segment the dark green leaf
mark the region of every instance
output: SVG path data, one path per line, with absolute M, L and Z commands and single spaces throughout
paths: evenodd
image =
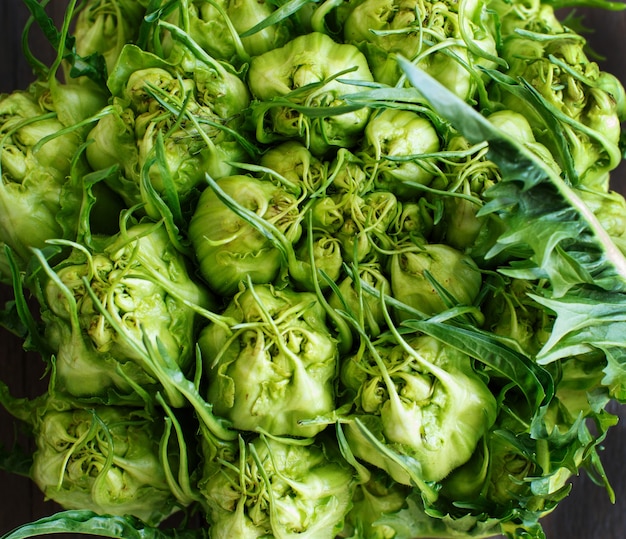
M 36 0 L 23 0 L 31 13 L 34 20 L 40 28 L 46 38 L 52 46 L 70 65 L 70 76 L 75 77 L 86 76 L 104 88 L 107 77 L 106 63 L 102 54 L 98 53 L 94 53 L 86 57 L 81 56 L 76 52 L 75 37 L 68 35 L 64 36 L 64 32 L 58 30 L 52 18 L 47 15 L 44 8 L 45 4 L 41 4 Z M 69 8 L 66 13 L 66 17 L 71 17 L 73 10 Z
M 240 35 L 241 38 L 249 37 L 271 26 L 279 23 L 283 20 L 286 19 L 308 4 L 320 2 L 318 0 L 288 0 L 272 12 L 272 14 L 257 24 L 247 30 Z
M 536 409 L 553 398 L 554 390 L 554 382 L 551 375 L 547 371 L 523 354 L 506 345 L 494 335 L 472 327 L 462 327 L 449 324 L 435 322 L 431 320 L 408 320 L 404 325 L 432 336 L 472 357 L 515 383 L 522 391 L 529 403 Z
M 123 539 L 199 539 L 207 536 L 205 530 L 173 529 L 161 530 L 157 528 L 147 526 L 139 520 L 133 517 L 105 516 L 98 515 L 90 511 L 70 510 L 59 512 L 55 514 L 21 526 L 4 535 L 1 539 L 21 539 L 44 535 L 62 533 L 73 533 Z
M 550 286 L 544 292 L 558 318 L 556 322 L 557 331 L 550 343 L 550 357 L 562 357 L 580 349 L 583 343 L 587 350 L 592 347 L 617 346 L 622 324 L 617 322 L 603 328 L 592 316 L 571 330 L 568 309 L 573 305 L 568 295 L 580 296 L 579 291 L 601 290 L 600 294 L 614 294 L 614 309 L 623 310 L 626 305 L 626 258 L 607 233 L 591 210 L 570 187 L 570 179 L 561 177 L 528 151 L 525 147 L 494 126 L 478 112 L 425 73 L 403 59 L 399 59 L 409 80 L 420 94 L 427 98 L 434 110 L 458 129 L 470 142 L 477 143 L 487 141 L 489 145 L 488 157 L 501 169 L 502 180 L 484 194 L 490 201 L 479 211 L 479 215 L 497 214 L 507 227 L 488 256 L 509 254 L 510 267 L 498 268 L 506 274 L 547 280 Z M 528 250 L 530 255 L 521 260 L 515 260 L 510 254 Z
M 46 38 L 54 48 L 58 50 L 61 37 L 61 34 L 54 23 L 53 19 L 47 15 L 43 6 L 36 0 L 23 0 L 31 13 L 35 21 L 38 25 Z
M 9 451 L 0 444 L 0 469 L 26 477 L 30 477 L 30 471 L 32 464 L 32 455 L 24 450 L 20 445 L 14 445 Z

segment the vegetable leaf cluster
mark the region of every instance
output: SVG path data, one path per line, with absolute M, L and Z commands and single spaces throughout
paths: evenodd
M 25 454 L 20 445 L 0 451 L 0 466 L 27 475 L 64 510 L 6 533 L 5 539 L 69 532 L 115 537 L 359 538 L 478 537 L 545 538 L 540 520 L 568 496 L 571 477 L 584 470 L 613 497 L 600 457 L 605 434 L 617 421 L 606 405 L 626 402 L 626 199 L 611 190 L 610 176 L 621 160 L 626 94 L 620 82 L 587 56 L 584 37 L 558 19 L 555 9 L 576 4 L 619 10 L 615 2 L 484 0 L 346 0 L 269 2 L 217 0 L 91 0 L 70 2 L 59 30 L 41 2 L 25 0 L 33 24 L 38 24 L 58 54 L 52 66 L 42 65 L 25 45 L 24 53 L 39 77 L 28 87 L 0 97 L 0 282 L 14 291 L 0 322 L 45 360 L 47 391 L 28 400 L 2 384 L 0 402 L 33 439 L 34 453 Z

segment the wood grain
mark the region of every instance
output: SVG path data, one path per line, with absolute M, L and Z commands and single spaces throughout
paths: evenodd
M 603 461 L 616 494 L 616 504 L 611 504 L 604 489 L 592 483 L 586 474 L 574 479 L 572 493 L 544 522 L 547 539 L 623 539 L 626 531 L 626 424 L 613 428 L 606 439 Z M 27 18 L 26 8 L 20 0 L 0 0 L 0 93 L 24 88 L 33 77 L 20 52 L 21 31 Z M 602 68 L 613 73 L 626 83 L 626 12 L 608 12 L 598 9 L 581 9 L 577 11 L 585 15 L 586 25 L 596 30 L 587 37 L 591 46 L 599 55 L 599 62 Z M 44 501 L 42 495 L 29 479 L 0 472 L 0 535 L 18 525 L 51 513 L 57 509 L 53 503 Z M 39 358 L 23 351 L 21 341 L 4 331 L 0 331 L 0 380 L 5 381 L 16 395 L 32 397 L 41 391 L 43 366 Z M 12 443 L 15 437 L 12 422 L 6 412 L 0 409 L 0 444 Z M 33 33 L 31 44 L 32 50 L 42 58 L 51 58 L 52 51 L 44 45 L 43 37 Z M 626 173 L 622 165 L 612 176 L 614 189 L 626 194 Z M 52 0 L 48 9 L 50 14 L 60 20 L 67 1 Z M 8 288 L 0 285 L 0 300 L 3 304 L 11 298 Z M 612 410 L 626 418 L 626 412 L 615 405 Z M 18 436 L 20 441 L 25 442 L 24 437 Z

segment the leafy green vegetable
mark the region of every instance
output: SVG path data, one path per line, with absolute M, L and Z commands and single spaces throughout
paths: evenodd
M 162 213 L 150 207 L 151 199 L 143 187 L 143 181 L 147 180 L 155 191 L 164 199 L 173 212 L 180 213 L 180 206 L 196 195 L 207 172 L 217 178 L 237 172 L 229 162 L 242 160 L 246 152 L 232 132 L 237 125 L 236 117 L 249 103 L 249 93 L 240 78 L 207 55 L 185 34 L 179 31 L 174 34 L 182 44 L 177 50 L 176 60 L 172 63 L 128 43 L 120 52 L 120 57 L 107 82 L 113 97 L 110 112 L 99 120 L 88 136 L 95 141 L 87 149 L 87 158 L 92 168 L 101 169 L 116 165 L 123 171 L 124 182 L 112 185 L 129 205 L 143 203 L 156 220 Z
M 240 283 L 248 277 L 255 283 L 272 282 L 278 274 L 282 261 L 280 252 L 268 238 L 255 227 L 247 223 L 218 197 L 214 189 L 205 189 L 201 195 L 189 225 L 189 235 L 200 265 L 200 270 L 212 289 L 221 295 L 230 296 L 238 289 Z M 300 237 L 300 215 L 297 198 L 283 188 L 269 181 L 243 175 L 224 177 L 218 182 L 221 189 L 239 204 L 273 225 L 292 243 Z
M 75 396 L 103 396 L 110 390 L 130 395 L 136 392 L 136 386 L 154 385 L 159 376 L 146 348 L 158 346 L 184 371 L 195 355 L 194 337 L 198 322 L 197 309 L 211 306 L 212 297 L 189 277 L 186 259 L 171 246 L 164 226 L 145 222 L 125 228 L 91 252 L 78 244 L 69 244 L 74 249 L 67 258 L 51 269 L 43 259 L 46 280 L 43 284 L 42 313 L 47 339 L 53 350 L 58 388 Z
M 479 270 L 472 258 L 444 244 L 432 244 L 421 246 L 412 245 L 400 246 L 391 258 L 390 267 L 391 288 L 394 297 L 403 303 L 430 315 L 439 313 L 457 304 L 471 305 L 477 297 L 482 284 L 482 278 Z M 442 287 L 446 294 L 438 294 Z
M 68 28 L 73 15 L 76 4 L 75 0 L 71 1 L 67 9 L 63 27 L 59 32 L 53 21 L 47 14 L 43 6 L 35 0 L 23 0 L 30 11 L 34 20 L 38 25 L 49 42 L 59 53 L 59 57 L 68 61 L 70 68 L 69 74 L 73 77 L 87 76 L 97 84 L 102 85 L 106 80 L 106 62 L 98 49 L 84 58 L 76 50 L 76 37 L 69 35 Z
M 440 149 L 440 140 L 434 127 L 429 120 L 411 111 L 387 109 L 376 113 L 368 123 L 364 133 L 366 144 L 364 155 L 370 157 L 376 170 L 372 173 L 376 187 L 402 195 L 411 192 L 410 184 L 416 183 L 428 185 L 435 175 L 432 169 L 432 162 L 427 158 L 420 158 L 421 155 L 434 153 Z M 365 166 L 369 165 L 367 157 L 363 157 Z
M 626 117 L 626 93 L 620 81 L 593 61 L 575 16 L 560 21 L 556 8 L 581 2 L 506 0 L 339 0 L 256 3 L 243 0 L 91 0 L 70 2 L 58 29 L 41 2 L 26 1 L 32 15 L 24 31 L 24 52 L 38 79 L 26 89 L 0 96 L 0 279 L 14 289 L 0 316 L 0 323 L 41 358 L 49 388 L 31 400 L 12 397 L 14 388 L 0 383 L 0 402 L 34 437 L 37 450 L 28 454 L 20 444 L 0 449 L 0 466 L 29 476 L 65 510 L 7 533 L 10 538 L 68 532 L 120 537 L 281 537 L 402 539 L 494 536 L 545 539 L 540 520 L 568 496 L 572 476 L 583 472 L 615 498 L 600 457 L 605 436 L 618 420 L 608 405 L 626 401 L 626 228 L 624 196 L 611 190 L 610 176 L 622 159 L 621 123 Z M 35 57 L 26 42 L 35 23 L 57 51 L 50 67 Z M 617 10 L 613 2 L 590 0 L 583 4 Z M 175 512 L 181 525 L 167 528 Z
M 76 44 L 76 53 L 82 57 L 101 55 L 105 60 L 107 73 L 112 72 L 119 58 L 121 51 L 125 44 L 136 41 L 141 20 L 145 14 L 145 2 L 133 0 L 100 0 L 87 3 L 78 13 L 75 24 L 74 37 Z
M 215 539 L 235 536 L 245 538 L 269 536 L 284 538 L 297 537 L 334 538 L 341 529 L 345 515 L 349 508 L 354 485 L 352 470 L 322 446 L 292 442 L 287 439 L 278 439 L 261 435 L 253 439 L 249 444 L 240 443 L 240 452 L 233 462 L 207 466 L 200 484 L 208 503 L 211 521 L 210 536 Z
M 177 499 L 168 481 L 168 472 L 173 467 L 177 467 L 182 459 L 181 454 L 172 450 L 165 435 L 163 411 L 158 412 L 122 406 L 103 406 L 85 407 L 77 402 L 57 394 L 52 384 L 48 393 L 32 400 L 12 398 L 4 385 L 0 400 L 8 410 L 29 426 L 36 444 L 28 474 L 46 496 L 65 508 L 120 516 L 133 515 L 149 525 L 157 525 L 171 514 L 180 510 L 185 504 L 182 499 Z M 165 451 L 160 450 L 163 443 Z
M 352 45 L 337 43 L 325 34 L 315 32 L 296 37 L 281 48 L 275 48 L 251 60 L 247 76 L 249 87 L 254 97 L 268 106 L 259 108 L 257 136 L 261 140 L 279 138 L 294 138 L 305 141 L 314 155 L 322 155 L 333 147 L 352 147 L 364 129 L 369 116 L 369 110 L 362 108 L 350 111 L 343 110 L 342 95 L 358 89 L 358 85 L 372 81 L 372 76 L 364 56 Z M 296 105 L 319 110 L 320 115 L 308 117 L 306 112 L 301 113 Z M 258 133 L 264 126 L 266 112 L 274 134 Z
M 337 345 L 326 326 L 324 310 L 312 293 L 294 291 L 287 288 L 275 289 L 266 285 L 252 286 L 249 280 L 247 287 L 240 290 L 222 314 L 233 321 L 229 327 L 214 322 L 204 329 L 198 340 L 209 375 L 208 400 L 213 403 L 215 412 L 231 420 L 235 428 L 244 431 L 255 431 L 260 429 L 273 435 L 312 437 L 322 429 L 324 425 L 302 426 L 301 421 L 332 412 L 335 406 L 333 382 L 338 356 Z
M 54 238 L 75 239 L 79 224 L 78 214 L 83 202 L 82 176 L 88 171 L 83 153 L 83 138 L 80 130 L 73 127 L 73 121 L 101 103 L 99 95 L 83 107 L 71 87 L 58 85 L 52 90 L 49 84 L 32 83 L 27 90 L 18 90 L 0 97 L 0 148 L 2 152 L 0 162 L 0 203 L 2 210 L 0 221 L 0 242 L 12 249 L 23 267 L 32 256 L 31 247 L 43 248 L 46 240 Z M 28 222 L 23 219 L 24 215 L 30 215 Z M 7 275 L 3 272 L 2 278 L 6 279 Z M 64 125 L 63 120 L 70 122 Z
M 393 55 L 400 54 L 408 58 L 462 98 L 470 99 L 476 90 L 476 66 L 491 67 L 497 57 L 495 37 L 490 27 L 487 3 L 478 1 L 444 2 L 401 2 L 393 0 L 366 0 L 362 2 L 349 3 L 341 17 L 346 19 L 342 26 L 345 39 L 361 48 L 372 66 L 375 80 L 394 87 L 402 77 L 402 72 Z
M 397 482 L 408 485 L 412 483 L 411 474 L 385 466 L 386 457 L 369 438 L 358 431 L 363 429 L 374 430 L 374 434 L 393 451 L 409 457 L 415 462 L 423 482 L 437 481 L 470 458 L 478 441 L 495 420 L 496 404 L 492 394 L 480 378 L 475 374 L 469 357 L 429 336 L 394 340 L 390 339 L 372 343 L 360 355 L 350 358 L 343 365 L 341 381 L 356 394 L 355 400 L 357 416 L 367 414 L 359 423 L 348 423 L 346 434 L 352 452 L 360 458 L 386 469 Z
M 178 508 L 167 483 L 157 450 L 160 438 L 159 432 L 151 425 L 152 419 L 142 417 L 134 411 L 121 408 L 107 407 L 102 409 L 49 411 L 41 415 L 40 420 L 34 427 L 37 442 L 32 471 L 32 478 L 45 495 L 69 509 L 93 510 L 101 514 L 134 515 L 149 524 L 156 524 Z

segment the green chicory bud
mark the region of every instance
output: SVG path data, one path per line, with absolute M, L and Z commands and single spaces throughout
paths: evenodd
M 249 93 L 242 80 L 217 62 L 202 55 L 194 56 L 193 43 L 185 43 L 186 38 L 183 34 L 180 38 L 189 48 L 182 45 L 177 49 L 176 61 L 172 63 L 128 43 L 121 52 L 120 59 L 108 81 L 113 97 L 109 112 L 101 117 L 88 136 L 94 141 L 87 149 L 86 154 L 90 165 L 96 170 L 116 165 L 120 167 L 126 180 L 122 187 L 112 184 L 130 205 L 143 203 L 148 214 L 155 219 L 160 216 L 154 209 L 144 190 L 143 183 L 146 178 L 154 190 L 170 204 L 185 203 L 192 199 L 203 186 L 206 172 L 216 179 L 234 173 L 238 169 L 229 163 L 245 160 L 247 156 L 231 130 L 236 127 L 241 112 L 249 104 Z
M 349 3 L 343 26 L 343 34 L 346 41 L 357 45 L 367 57 L 377 81 L 392 86 L 398 83 L 403 73 L 393 55 L 398 54 L 415 61 L 417 65 L 463 99 L 471 99 L 476 87 L 471 66 L 493 67 L 492 57 L 496 56 L 496 42 L 493 31 L 487 23 L 485 2 L 471 0 L 430 2 L 422 0 L 365 0 Z
M 600 192 L 583 188 L 574 190 L 576 193 L 591 210 L 595 215 L 603 227 L 611 237 L 619 238 L 626 236 L 626 199 L 621 193 L 614 191 Z
M 49 269 L 52 277 L 45 282 L 42 314 L 50 344 L 55 353 L 56 383 L 59 390 L 75 396 L 105 395 L 112 390 L 129 397 L 136 393 L 132 385 L 153 387 L 159 378 L 147 358 L 157 349 L 183 369 L 188 366 L 195 352 L 193 345 L 198 322 L 195 307 L 209 308 L 213 301 L 209 294 L 190 277 L 188 261 L 175 249 L 162 225 L 144 222 L 125 229 L 105 240 L 101 247 L 92 252 L 76 247 L 66 260 Z
M 426 118 L 412 111 L 392 109 L 386 109 L 372 115 L 365 129 L 365 146 L 364 153 L 374 162 L 367 162 L 373 170 L 374 182 L 377 187 L 388 190 L 401 197 L 414 196 L 417 188 L 410 184 L 428 185 L 435 175 L 433 159 L 423 155 L 437 152 L 440 148 L 440 140 L 432 123 Z
M 426 244 L 420 247 L 414 244 L 406 249 L 401 248 L 391 256 L 390 267 L 391 288 L 395 299 L 427 315 L 437 314 L 457 304 L 472 305 L 478 294 L 482 285 L 482 275 L 472 258 L 445 244 Z M 409 315 L 398 313 L 401 318 Z
M 202 276 L 216 293 L 228 296 L 236 292 L 241 282 L 249 278 L 254 283 L 270 283 L 276 278 L 283 262 L 280 251 L 254 226 L 246 222 L 223 202 L 219 198 L 213 189 L 207 188 L 202 193 L 190 221 L 188 232 Z M 253 212 L 275 226 L 294 243 L 300 238 L 300 232 L 298 200 L 284 189 L 268 180 L 259 179 L 244 175 L 235 175 L 218 180 L 219 187 L 239 205 Z
M 600 88 L 592 87 L 587 91 L 586 96 L 587 101 L 586 106 L 582 113 L 581 120 L 583 124 L 601 133 L 611 141 L 616 143 L 620 140 L 621 128 L 620 114 L 618 109 L 618 105 L 612 95 Z
M 623 122 L 626 120 L 626 92 L 623 85 L 619 79 L 613 74 L 605 71 L 601 71 L 599 76 L 595 82 L 597 87 L 605 91 L 609 95 L 611 96 L 615 104 L 615 109 L 618 115 L 619 120 Z
M 501 55 L 510 65 L 507 74 L 513 80 L 523 79 L 540 95 L 540 99 L 565 118 L 561 123 L 577 174 L 582 182 L 591 185 L 599 175 L 619 165 L 619 125 L 623 111 L 618 108 L 621 89 L 602 76 L 598 63 L 590 60 L 586 53 L 584 37 L 564 27 L 552 30 L 541 21 L 533 21 L 532 16 L 520 25 L 530 24 L 529 32 L 513 32 L 504 39 Z M 494 92 L 492 98 L 501 102 L 505 107 L 527 116 L 537 133 L 537 138 L 554 152 L 551 129 L 547 130 L 542 116 L 521 96 L 514 92 L 505 91 L 500 94 L 499 84 L 491 87 Z M 607 89 L 603 89 L 603 79 L 607 84 Z M 547 11 L 553 6 L 545 6 Z
M 361 90 L 360 82 L 372 82 L 373 78 L 365 58 L 353 45 L 337 43 L 326 34 L 316 32 L 296 37 L 284 46 L 269 51 L 251 60 L 247 77 L 249 86 L 254 97 L 261 102 L 260 107 L 274 99 L 293 100 L 294 107 L 284 104 L 271 106 L 268 119 L 272 129 L 279 137 L 303 141 L 314 155 L 321 156 L 334 147 L 350 148 L 357 142 L 368 120 L 369 110 L 363 107 L 349 111 L 341 110 L 345 102 L 342 96 Z M 300 112 L 296 105 L 328 110 L 324 114 L 308 117 L 306 112 Z M 257 122 L 265 123 L 265 113 Z
M 356 285 L 351 276 L 345 277 L 338 285 L 337 291 L 330 296 L 329 303 L 335 310 L 347 309 L 362 318 L 361 324 L 368 330 L 368 335 L 377 336 L 382 330 L 385 324 L 384 314 L 380 300 L 376 295 L 363 291 L 362 284 L 368 285 L 381 294 L 390 288 L 389 281 L 383 268 L 378 260 L 373 260 L 360 262 L 357 267 L 358 279 Z
M 488 189 L 501 181 L 501 174 L 496 164 L 486 158 L 488 146 L 480 145 L 472 147 L 464 137 L 455 134 L 448 143 L 447 149 L 460 151 L 464 156 L 459 159 L 449 159 L 442 167 L 445 177 L 451 179 L 448 188 L 450 194 L 443 199 L 443 215 L 436 228 L 438 238 L 455 249 L 469 254 L 476 260 L 483 257 L 492 245 L 490 229 L 494 228 L 497 219 L 494 215 L 478 216 Z M 517 140 L 535 142 L 530 126 L 525 119 L 507 111 L 500 111 L 489 116 L 490 121 L 506 132 L 513 134 Z
M 227 5 L 227 14 L 230 18 L 235 29 L 239 34 L 243 34 L 272 15 L 277 6 L 269 2 L 260 2 L 256 0 L 228 0 Z M 284 45 L 293 34 L 291 26 L 286 19 L 275 24 L 269 25 L 251 35 L 241 38 L 241 43 L 250 57 L 254 57 Z
M 554 170 L 557 174 L 561 174 L 561 169 L 556 161 L 554 156 L 546 146 L 536 140 L 531 124 L 527 118 L 520 112 L 508 109 L 504 109 L 490 114 L 487 118 L 492 124 L 520 142 L 546 165 Z
M 35 83 L 26 90 L 0 96 L 0 244 L 8 246 L 15 254 L 19 265 L 23 267 L 32 255 L 31 248 L 42 248 L 47 240 L 55 238 L 74 239 L 78 225 L 77 213 L 82 201 L 83 193 L 81 179 L 87 168 L 78 152 L 83 141 L 77 130 L 63 131 L 66 126 L 59 120 L 48 97 L 42 99 L 41 92 L 48 90 Z M 5 259 L 4 250 L 0 258 Z M 47 109 L 42 106 L 42 100 L 46 105 Z
M 247 0 L 190 0 L 170 15 L 166 20 L 184 29 L 197 44 L 209 54 L 219 60 L 227 62 L 239 67 L 250 58 L 284 45 L 293 35 L 293 30 L 289 20 L 284 20 L 268 25 L 247 37 L 239 37 L 272 15 L 276 8 L 272 3 Z M 172 46 L 171 40 L 167 34 L 162 39 L 161 46 L 166 56 L 170 53 Z
M 456 197 L 450 197 L 444 202 L 446 220 L 445 237 L 445 243 L 462 252 L 473 245 L 479 235 L 481 230 L 485 223 L 486 219 L 477 217 L 477 213 L 480 208 L 477 204 L 469 200 Z
M 522 2 L 518 0 L 511 1 L 507 0 L 491 0 L 490 5 L 490 9 L 498 15 L 501 33 L 502 37 L 507 37 L 516 33 L 518 29 L 527 30 L 537 30 L 549 34 L 561 34 L 564 30 L 563 26 L 556 16 L 553 6 L 539 0 L 531 0 Z
M 337 151 L 337 155 L 332 164 L 332 185 L 339 193 L 354 194 L 361 196 L 372 189 L 373 178 L 364 171 L 365 163 L 361 158 L 349 150 L 342 148 Z
M 593 80 L 599 75 L 598 65 L 588 59 L 583 49 L 585 42 L 578 34 L 564 32 L 559 40 L 554 38 L 547 41 L 537 40 L 529 37 L 513 35 L 505 39 L 501 55 L 510 65 L 507 74 L 515 79 L 524 78 L 552 105 L 574 119 L 578 119 L 584 107 L 586 99 L 586 86 L 580 81 L 586 78 Z M 550 60 L 548 56 L 553 56 L 567 63 L 570 69 L 565 70 Z M 571 71 L 578 71 L 578 77 L 572 75 Z
M 135 0 L 95 0 L 85 3 L 78 13 L 75 24 L 74 35 L 76 42 L 76 51 L 80 56 L 87 57 L 95 53 L 99 53 L 104 57 L 108 73 L 112 72 L 117 62 L 122 49 L 126 43 L 134 42 L 137 37 L 139 27 L 146 10 L 143 2 Z
M 236 429 L 250 431 L 260 429 L 273 435 L 286 435 L 302 437 L 314 436 L 324 428 L 324 424 L 300 424 L 305 420 L 311 420 L 334 410 L 334 396 L 333 381 L 336 370 L 338 355 L 337 343 L 326 326 L 324 310 L 314 294 L 306 292 L 297 292 L 288 288 L 278 289 L 265 285 L 258 285 L 243 290 L 236 295 L 222 314 L 233 322 L 232 327 L 226 329 L 223 324 L 211 323 L 201 333 L 198 344 L 209 373 L 208 401 L 212 403 L 214 412 L 230 420 Z
M 372 471 L 368 481 L 358 484 L 352 499 L 352 507 L 346 518 L 346 524 L 339 537 L 353 539 L 392 539 L 397 535 L 393 525 L 382 522 L 386 516 L 395 514 L 404 507 L 410 490 L 407 486 L 395 482 L 386 473 Z
M 494 396 L 481 376 L 475 372 L 469 356 L 429 336 L 416 336 L 397 343 L 393 340 L 383 340 L 346 361 L 355 363 L 366 374 L 357 384 L 355 417 L 363 420 L 366 428 L 385 446 L 415 462 L 421 481 L 439 481 L 471 458 L 479 441 L 495 421 L 497 405 Z M 361 459 L 387 471 L 400 484 L 411 485 L 415 468 L 410 472 L 405 469 L 401 459 L 392 460 L 366 436 L 356 422 L 347 422 L 346 437 L 353 454 Z M 346 376 L 343 367 L 341 381 L 350 385 L 355 383 Z
M 336 235 L 337 239 L 341 242 L 344 260 L 361 261 L 370 254 L 375 245 L 382 248 L 387 248 L 389 241 L 387 230 L 396 217 L 398 207 L 397 198 L 393 193 L 383 190 L 368 191 L 362 196 L 348 192 L 331 195 L 316 202 L 313 208 L 313 223 Z
M 488 479 L 487 496 L 489 500 L 499 504 L 505 505 L 518 496 L 528 494 L 528 485 L 523 479 L 537 473 L 537 465 L 527 454 L 504 437 L 496 433 L 490 437 L 489 455 L 491 464 Z
M 315 284 L 313 280 L 313 271 L 318 272 L 322 271 L 326 274 L 326 278 L 322 279 L 318 274 L 317 279 L 317 283 L 321 289 L 326 289 L 329 285 L 326 279 L 336 282 L 340 276 L 343 264 L 341 245 L 340 240 L 325 232 L 314 233 L 310 242 L 308 237 L 304 238 L 296 253 L 297 257 L 301 262 L 305 268 L 304 275 L 310 276 L 302 282 L 297 280 L 297 275 L 291 275 L 296 281 L 298 286 L 309 291 L 315 291 Z
M 529 296 L 534 293 L 538 293 L 533 282 L 520 279 L 511 279 L 493 287 L 493 291 L 487 296 L 481 310 L 485 316 L 485 327 L 495 334 L 505 338 L 514 340 L 525 353 L 532 355 L 537 353 L 548 339 L 553 322 L 546 311 Z
M 14 181 L 21 182 L 31 172 L 46 172 L 61 185 L 70 171 L 71 163 L 81 141 L 80 137 L 75 133 L 67 133 L 54 137 L 65 126 L 52 114 L 48 114 L 49 111 L 43 108 L 36 93 L 37 89 L 34 85 L 30 90 L 13 92 L 2 96 L 0 100 L 0 127 L 3 138 L 1 159 L 2 173 Z M 48 142 L 36 147 L 38 143 L 47 137 L 51 137 Z
M 101 515 L 134 516 L 149 525 L 156 525 L 181 508 L 168 485 L 165 467 L 170 465 L 161 460 L 160 444 L 163 431 L 163 424 L 140 409 L 109 406 L 97 406 L 92 409 L 71 408 L 56 409 L 52 407 L 41 412 L 34 425 L 36 447 L 31 473 L 32 478 L 47 498 L 67 509 L 91 510 Z
M 434 221 L 432 210 L 427 207 L 427 202 L 425 198 L 420 198 L 417 202 L 403 201 L 398 202 L 399 207 L 395 219 L 391 222 L 388 230 L 388 234 L 396 239 L 396 243 L 400 239 L 407 237 L 417 241 L 423 241 L 429 237 L 433 229 Z
M 296 536 L 303 539 L 334 539 L 344 526 L 345 516 L 350 507 L 355 485 L 353 471 L 327 447 L 315 442 L 304 445 L 285 439 L 256 436 L 246 447 L 242 441 L 239 459 L 231 463 L 216 465 L 212 463 L 205 467 L 200 483 L 200 488 L 208 507 L 209 535 L 211 539 L 229 539 L 235 537 L 243 539 L 254 539 L 264 537 L 287 538 Z
M 349 195 L 331 193 L 324 197 L 320 197 L 315 200 L 311 208 L 313 226 L 326 231 L 331 234 L 335 234 L 343 226 L 346 219 L 345 212 L 346 204 L 349 199 Z
M 260 164 L 276 172 L 295 186 L 299 186 L 303 192 L 311 194 L 318 190 L 327 179 L 327 163 L 317 158 L 299 141 L 288 141 L 271 147 L 261 156 Z

